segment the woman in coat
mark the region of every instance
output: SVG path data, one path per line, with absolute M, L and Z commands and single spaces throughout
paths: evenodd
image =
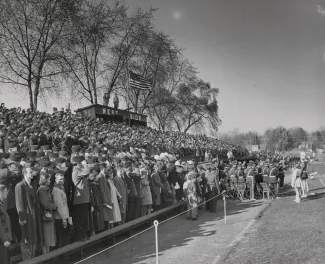
M 164 190 L 165 186 L 163 184 L 159 175 L 159 166 L 160 165 L 156 164 L 154 166 L 154 171 L 151 177 L 152 182 L 152 186 L 153 194 L 152 192 L 154 203 L 153 202 L 154 209 L 155 211 L 159 210 L 161 206 L 161 191 Z
M 196 181 L 196 177 L 195 172 L 192 171 L 187 174 L 187 182 L 184 183 L 184 187 L 183 188 L 186 195 L 187 201 L 187 209 L 188 207 L 187 218 L 189 220 L 197 220 L 198 212 L 198 197 Z
M 63 172 L 55 174 L 55 183 L 52 192 L 52 198 L 54 203 L 58 210 L 55 213 L 55 228 L 56 232 L 57 244 L 58 248 L 68 245 L 70 241 L 70 233 L 72 221 L 69 221 L 69 216 L 70 218 L 67 197 L 65 192 L 64 183 L 64 176 Z
M 10 219 L 5 209 L 1 200 L 0 201 L 0 258 L 1 258 L 0 262 L 4 264 L 10 264 L 9 246 L 12 239 L 11 232 Z
M 102 169 L 97 178 L 98 185 L 100 190 L 102 203 L 103 215 L 105 225 L 105 229 L 108 230 L 110 227 L 109 222 L 114 220 L 113 213 L 113 203 L 112 203 L 110 186 L 106 178 L 106 174 L 108 174 L 107 169 Z
M 50 189 L 51 180 L 50 175 L 45 172 L 41 171 L 39 184 L 40 186 L 37 192 L 39 200 L 41 210 L 40 211 L 42 220 L 41 224 L 43 237 L 42 238 L 41 243 L 43 254 L 50 252 L 50 247 L 56 246 L 56 236 L 55 229 L 54 214 L 56 210 L 56 206 L 53 202 Z
M 115 186 L 121 196 L 121 200 L 119 204 L 121 216 L 121 223 L 125 223 L 126 215 L 127 204 L 128 198 L 128 193 L 127 184 L 124 180 L 122 176 L 123 176 L 123 171 L 121 167 L 119 167 L 116 172 L 116 175 L 113 180 Z
M 112 206 L 113 219 L 110 221 L 109 222 L 112 226 L 113 228 L 113 224 L 121 222 L 121 215 L 119 205 L 119 201 L 121 201 L 121 196 L 114 184 L 113 180 L 114 176 L 113 171 L 110 167 L 108 170 L 108 174 L 106 178 L 106 180 L 108 183 L 110 187 L 111 196 Z
M 142 209 L 141 216 L 143 216 L 151 213 L 152 201 L 152 196 L 148 179 L 148 171 L 146 170 L 142 170 L 141 173 L 141 185 L 140 196 L 142 200 Z

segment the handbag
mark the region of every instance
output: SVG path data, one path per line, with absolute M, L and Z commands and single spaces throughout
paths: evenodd
M 53 213 L 49 211 L 45 211 L 44 209 L 42 217 L 43 222 L 50 222 L 54 221 Z

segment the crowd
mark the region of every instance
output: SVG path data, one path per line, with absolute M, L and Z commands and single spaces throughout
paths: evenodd
M 21 242 L 21 254 L 23 260 L 32 258 L 39 252 L 44 254 L 55 248 L 64 246 L 72 242 L 86 240 L 95 234 L 145 215 L 183 200 L 188 202 L 188 219 L 196 220 L 198 215 L 196 205 L 201 201 L 208 200 L 219 192 L 219 175 L 222 168 L 213 165 L 207 168 L 196 166 L 192 161 L 180 162 L 179 158 L 183 156 L 205 156 L 210 160 L 231 151 L 237 156 L 247 154 L 246 150 L 216 139 L 173 132 L 164 132 L 144 127 L 132 127 L 119 123 L 105 123 L 99 119 L 93 119 L 63 111 L 58 111 L 51 114 L 14 109 L 8 109 L 1 105 L 0 112 L 0 240 L 0 254 L 5 263 L 9 263 L 9 247 L 12 242 Z M 216 199 L 212 199 L 204 207 L 212 212 L 216 212 Z

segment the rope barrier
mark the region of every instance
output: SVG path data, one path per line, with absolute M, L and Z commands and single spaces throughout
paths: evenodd
M 115 244 L 92 255 L 75 263 L 76 264 L 78 264 L 90 259 L 100 254 L 126 242 L 140 235 L 153 228 L 157 229 L 158 225 L 158 221 L 156 220 L 155 219 L 154 224 L 154 226 L 152 226 L 142 231 L 141 231 L 134 235 Z M 197 208 L 206 203 L 222 195 L 224 195 L 224 193 L 221 193 L 217 195 L 197 205 L 198 206 L 193 206 L 193 208 L 187 210 L 181 213 L 167 219 L 159 223 L 159 225 L 160 225 L 177 217 L 182 215 L 195 208 Z M 157 242 L 158 237 L 158 233 L 157 232 L 156 241 L 157 241 L 156 246 L 156 254 L 158 254 L 158 240 Z M 155 224 L 155 223 L 157 223 L 157 227 Z M 158 264 L 158 262 L 155 263 Z
M 155 226 L 152 226 L 148 228 L 128 238 L 115 244 L 114 245 L 109 247 L 86 258 L 75 263 L 76 264 L 78 264 L 90 259 L 93 257 L 98 255 L 119 245 L 139 235 L 153 228 Z

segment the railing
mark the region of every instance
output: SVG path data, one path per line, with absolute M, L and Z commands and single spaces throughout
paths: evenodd
M 113 237 L 114 242 L 115 244 L 115 236 L 119 233 L 123 232 L 128 231 L 130 236 L 132 235 L 132 229 L 136 227 L 144 224 L 148 222 L 152 225 L 154 220 L 163 216 L 166 215 L 168 220 L 169 215 L 173 212 L 181 213 L 181 212 L 185 211 L 186 202 L 180 202 L 176 204 L 153 213 L 136 219 L 126 223 L 118 226 L 114 228 L 100 233 L 91 237 L 89 240 L 80 242 L 75 242 L 64 247 L 54 250 L 50 252 L 28 260 L 19 263 L 26 264 L 34 264 L 43 263 L 57 258 L 62 256 L 71 254 L 75 252 L 80 251 L 81 259 L 83 256 L 83 249 L 94 245 L 102 241 Z

